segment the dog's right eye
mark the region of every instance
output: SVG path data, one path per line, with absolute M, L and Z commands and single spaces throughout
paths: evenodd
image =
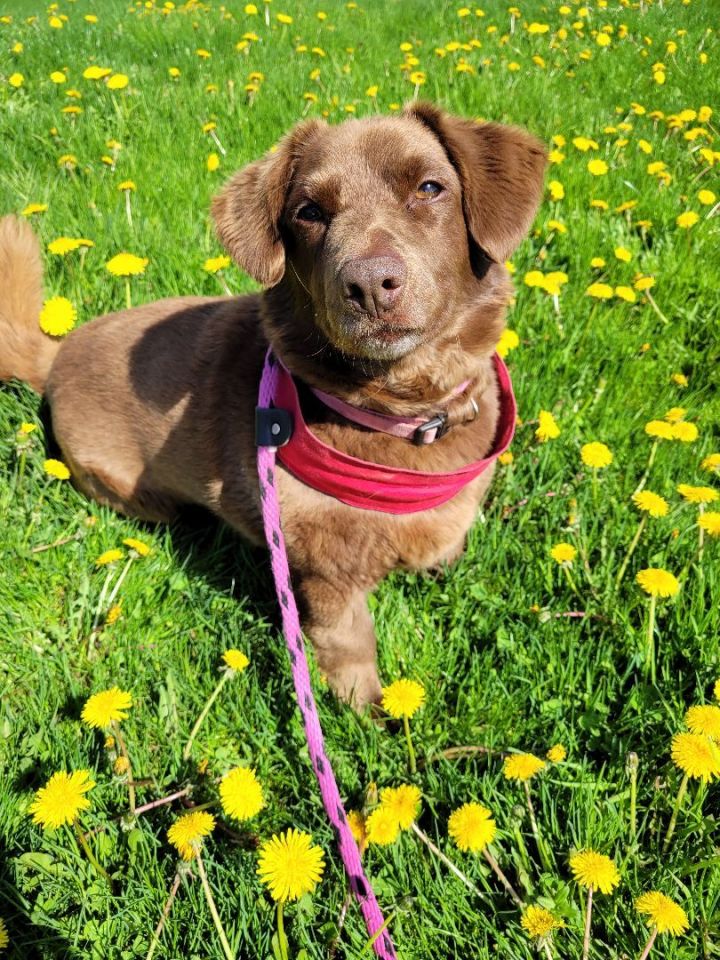
M 306 222 L 319 222 L 324 221 L 325 217 L 324 212 L 320 206 L 314 203 L 306 203 L 297 211 L 296 218 Z

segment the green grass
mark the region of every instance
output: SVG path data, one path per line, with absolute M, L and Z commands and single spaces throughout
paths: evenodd
M 581 955 L 584 897 L 567 869 L 570 852 L 589 845 L 615 858 L 623 877 L 616 894 L 596 897 L 592 958 L 638 958 L 648 934 L 632 903 L 642 890 L 659 889 L 681 902 L 691 919 L 687 936 L 660 940 L 652 955 L 685 960 L 720 956 L 719 787 L 691 784 L 669 855 L 660 854 L 681 774 L 670 763 L 669 744 L 689 704 L 709 702 L 719 670 L 720 543 L 709 536 L 699 561 L 697 511 L 676 493 L 677 483 L 719 484 L 699 463 L 719 447 L 719 220 L 696 197 L 702 187 L 720 194 L 717 158 L 698 151 L 720 146 L 717 24 L 710 3 L 588 6 L 586 16 L 527 0 L 512 35 L 505 4 L 485 4 L 486 16 L 458 18 L 456 5 L 399 2 L 311 5 L 273 0 L 269 26 L 237 4 L 129 12 L 125 3 L 60 3 L 64 29 L 51 29 L 44 5 L 4 1 L 0 30 L 0 212 L 21 211 L 30 201 L 49 204 L 33 221 L 44 245 L 60 235 L 89 237 L 96 244 L 84 255 L 46 256 L 46 290 L 72 298 L 81 322 L 124 304 L 125 288 L 103 266 L 120 249 L 150 258 L 146 274 L 131 285 L 134 303 L 178 293 L 222 293 L 203 261 L 220 253 L 208 216 L 209 200 L 227 175 L 271 146 L 299 117 L 327 111 L 330 122 L 386 110 L 413 95 L 398 45 L 407 40 L 427 77 L 420 93 L 462 114 L 524 124 L 545 140 L 562 133 L 566 159 L 547 174 L 563 183 L 566 199 L 544 202 L 531 235 L 514 257 L 518 297 L 508 319 L 522 343 L 509 357 L 522 417 L 511 467 L 502 467 L 460 563 L 438 576 L 394 575 L 372 597 L 383 678 L 414 677 L 427 687 L 427 703 L 412 722 L 424 804 L 419 824 L 484 892 L 467 891 L 411 834 L 366 854 L 368 868 L 403 960 L 451 957 L 528 959 L 535 955 L 511 903 L 479 857 L 459 853 L 447 837 L 447 815 L 461 803 L 475 799 L 491 807 L 500 831 L 492 850 L 525 899 L 552 908 L 568 925 L 555 936 L 556 957 Z M 0 840 L 0 895 L 11 957 L 143 958 L 175 873 L 175 857 L 164 835 L 181 805 L 156 809 L 125 829 L 115 818 L 127 808 L 127 789 L 112 776 L 101 739 L 78 719 L 86 696 L 113 684 L 132 690 L 135 704 L 124 728 L 144 803 L 192 783 L 194 804 L 216 798 L 214 780 L 236 763 L 254 764 L 268 795 L 268 807 L 244 829 L 229 823 L 206 843 L 204 862 L 237 957 L 271 958 L 274 908 L 256 878 L 256 843 L 291 825 L 310 831 L 326 852 L 326 876 L 314 896 L 287 910 L 293 957 L 327 958 L 346 888 L 303 742 L 265 557 L 207 518 L 155 530 L 113 514 L 43 474 L 44 438 L 38 428 L 23 454 L 17 432 L 23 420 L 39 424 L 39 398 L 18 383 L 0 390 Z M 407 782 L 403 733 L 356 716 L 316 683 L 329 752 L 347 806 L 359 807 L 368 786 Z M 85 827 L 110 826 L 92 841 L 116 885 L 112 896 L 64 831 L 43 833 L 27 816 L 33 794 L 56 770 L 87 767 L 97 781 Z M 696 443 L 661 443 L 647 486 L 670 500 L 669 516 L 651 520 L 618 590 L 613 581 L 640 517 L 630 501 L 652 448 L 643 424 L 680 405 L 700 431 Z M 459 744 L 543 752 L 560 740 L 570 757 L 533 781 L 535 811 L 555 864 L 541 869 L 520 786 L 505 782 L 499 754 L 444 760 L 440 752 Z M 220 958 L 222 953 L 197 879 L 182 886 L 155 957 Z M 152 544 L 152 555 L 133 562 L 120 590 L 122 617 L 90 636 L 106 573 L 94 560 L 130 535 Z M 678 598 L 658 603 L 656 684 L 642 670 L 648 601 L 633 580 L 639 568 L 665 566 L 682 580 Z M 217 679 L 221 652 L 232 645 L 247 651 L 252 665 L 224 691 L 197 738 L 191 763 L 182 762 L 182 745 Z M 584 294 L 590 283 L 631 284 L 638 271 L 656 277 L 652 303 L 594 300 Z M 608 443 L 615 461 L 599 475 L 597 501 L 578 449 L 590 439 Z M 548 295 L 521 282 L 531 269 L 566 271 L 558 318 Z M 366 934 L 353 906 L 336 957 L 360 957 Z M 92 62 L 128 74 L 129 87 L 115 93 L 81 75 Z M 548 552 L 560 540 L 576 545 L 575 594 Z M 637 844 L 631 836 L 626 758 L 639 754 Z M 562 430 L 559 439 L 539 445 L 532 425 L 540 409 L 553 410 Z M 707 123 L 692 118 L 676 130 L 657 117 L 704 105 L 716 111 Z M 219 171 L 207 172 L 207 155 L 219 150 L 201 125 L 212 120 L 225 151 Z M 666 186 L 645 171 L 650 161 L 664 160 L 673 179 Z M 250 290 L 252 282 L 233 267 L 225 273 L 233 292 Z M 434 48 L 474 38 L 483 45 L 438 56 Z M 134 179 L 131 227 L 118 182 Z M 599 151 L 582 154 L 570 142 L 578 134 L 596 139 Z M 593 178 L 586 169 L 591 155 L 608 161 L 608 175 Z M 608 48 L 598 46 L 593 32 L 608 24 L 615 30 Z M 674 222 L 685 209 L 701 215 L 688 232 Z M 256 94 L 244 92 L 250 71 L 265 74 Z M 234 46 L 249 29 L 260 37 L 241 52 Z M 66 66 L 69 82 L 57 87 L 47 77 Z M 665 84 L 654 82 L 652 64 L 666 64 Z M 59 155 L 77 157 L 74 171 L 58 168 Z M 630 264 L 615 260 L 616 245 L 632 251 Z M 551 24 L 546 34 L 526 31 L 532 21 Z M 590 198 L 607 200 L 609 210 L 589 209 Z M 563 222 L 566 234 L 547 230 L 550 218 Z M 77 117 L 60 112 L 70 102 L 83 108 Z M 275 21 L 277 11 L 294 16 L 289 27 Z M 17 90 L 7 80 L 17 71 L 25 77 Z M 462 56 L 476 73 L 455 71 Z M 710 138 L 684 139 L 697 126 Z

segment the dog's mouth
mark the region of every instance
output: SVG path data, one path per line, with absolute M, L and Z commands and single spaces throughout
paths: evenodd
M 355 314 L 342 315 L 339 322 L 333 325 L 335 335 L 331 337 L 336 347 L 344 352 L 360 357 L 377 360 L 396 360 L 412 352 L 421 342 L 423 335 L 423 329 L 404 320 L 397 319 L 393 323 L 383 319 L 374 318 L 369 315 L 359 316 Z

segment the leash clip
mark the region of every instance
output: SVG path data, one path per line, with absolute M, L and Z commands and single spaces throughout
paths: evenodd
M 443 413 L 434 417 L 417 427 L 412 436 L 412 444 L 419 446 L 435 442 L 440 439 L 447 433 L 449 428 L 447 420 L 447 414 Z M 427 441 L 425 439 L 426 434 L 434 430 L 436 432 L 432 439 Z
M 292 435 L 293 429 L 293 420 L 290 412 L 281 408 L 270 408 L 255 406 L 255 445 L 259 447 L 281 447 L 288 443 Z

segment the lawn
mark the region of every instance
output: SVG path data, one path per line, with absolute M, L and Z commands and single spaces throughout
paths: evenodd
M 372 598 L 383 681 L 410 678 L 425 686 L 425 702 L 409 722 L 419 766 L 411 776 L 402 725 L 353 714 L 313 675 L 327 746 L 347 808 L 371 813 L 382 788 L 412 783 L 423 793 L 416 826 L 465 875 L 469 887 L 409 828 L 388 844 L 369 843 L 364 861 L 402 959 L 581 957 L 588 894 L 569 867 L 572 856 L 589 848 L 614 860 L 621 881 L 610 893 L 595 892 L 589 948 L 591 958 L 639 958 L 652 931 L 634 903 L 643 892 L 661 891 L 687 912 L 687 931 L 660 934 L 649 956 L 685 960 L 720 958 L 720 770 L 718 706 L 720 669 L 720 416 L 720 216 L 720 42 L 716 9 L 702 1 L 624 2 L 485 4 L 485 9 L 426 2 L 208 3 L 0 2 L 0 212 L 25 212 L 45 250 L 46 295 L 70 298 L 80 324 L 109 310 L 178 293 L 243 293 L 255 285 L 233 265 L 205 269 L 221 253 L 208 214 L 210 199 L 230 173 L 270 148 L 300 117 L 324 115 L 330 123 L 395 110 L 416 94 L 466 116 L 523 124 L 546 142 L 551 152 L 545 198 L 532 231 L 509 264 L 517 288 L 504 343 L 523 419 L 458 565 L 438 575 L 392 575 Z M 46 474 L 41 400 L 21 383 L 0 388 L 0 937 L 10 958 L 146 958 L 179 862 L 166 831 L 192 806 L 208 804 L 218 823 L 202 844 L 202 861 L 233 956 L 266 960 L 281 956 L 273 901 L 256 874 L 259 845 L 291 826 L 308 833 L 325 853 L 324 877 L 313 893 L 286 907 L 285 922 L 291 958 L 369 958 L 367 935 L 355 904 L 341 921 L 347 886 L 308 758 L 265 557 L 207 516 L 190 516 L 172 528 L 143 526 L 86 501 L 68 482 Z M 189 862 L 156 949 L 157 958 L 224 958 L 195 861 Z M 540 905 L 563 925 L 538 944 L 482 852 L 461 851 L 447 832 L 450 813 L 469 801 L 488 807 L 498 827 L 488 851 L 526 905 Z M 35 794 L 56 772 L 82 770 L 96 782 L 77 827 L 112 884 L 90 863 L 72 828 L 44 829 L 29 815 Z M 88 696 L 116 685 L 133 695 L 122 728 L 140 806 L 180 792 L 183 796 L 130 818 L 128 777 L 99 732 L 80 719 Z M 218 806 L 218 781 L 238 765 L 254 767 L 267 801 L 257 816 L 239 823 Z M 226 680 L 184 760 L 189 733 L 225 670 L 221 654 L 231 647 L 248 654 L 249 667 Z M 528 752 L 540 758 L 556 743 L 568 752 L 524 782 L 507 777 L 507 757 Z M 696 730 L 694 774 L 687 782 L 670 751 L 689 720 Z M 104 267 L 121 250 L 149 260 L 127 287 Z M 651 599 L 636 578 L 649 567 L 672 573 L 671 596 Z M 580 452 L 590 442 L 608 446 L 612 462 L 592 468 Z M 631 499 L 640 487 L 664 499 L 653 517 Z M 62 256 L 47 247 L 60 236 L 92 241 Z

